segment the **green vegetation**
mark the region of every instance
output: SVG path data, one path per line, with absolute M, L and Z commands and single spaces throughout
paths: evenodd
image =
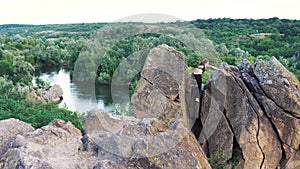
M 213 169 L 231 169 L 238 168 L 238 160 L 239 159 L 235 158 L 228 160 L 226 160 L 226 156 L 224 150 L 220 150 L 214 154 L 210 155 L 212 156 L 208 158 L 208 161 Z
M 139 33 L 140 29 L 141 23 L 132 23 L 128 24 L 116 23 L 111 24 L 103 23 L 76 24 L 56 25 L 0 25 L 0 38 L 1 42 L 0 51 L 0 65 L 6 68 L 0 71 L 0 75 L 7 74 L 13 69 L 12 62 L 13 56 L 23 56 L 25 60 L 35 67 L 43 65 L 64 65 L 69 66 L 70 70 L 74 70 L 76 61 L 84 62 L 80 68 L 94 73 L 87 73 L 76 76 L 76 80 L 81 81 L 89 81 L 95 79 L 97 83 L 109 84 L 117 67 L 121 61 L 136 52 L 145 49 L 150 49 L 161 44 L 167 44 L 185 53 L 188 66 L 195 67 L 198 61 L 206 57 L 224 61 L 234 65 L 239 58 L 247 58 L 252 61 L 261 56 L 274 56 L 286 65 L 288 69 L 294 73 L 299 78 L 300 74 L 299 70 L 300 60 L 300 21 L 275 18 L 254 20 L 252 19 L 236 19 L 224 18 L 220 19 L 197 20 L 190 22 L 198 29 L 192 30 L 189 22 L 177 22 L 169 24 L 155 24 L 149 25 L 159 27 L 157 32 Z M 191 49 L 190 45 L 183 42 L 194 42 L 201 47 L 198 51 Z M 102 39 L 98 38 L 102 32 Z M 126 35 L 123 39 L 120 35 Z M 99 51 L 100 49 L 106 52 Z
M 63 120 L 72 122 L 78 129 L 82 130 L 82 126 L 80 122 L 77 117 L 77 114 L 68 110 L 59 108 L 57 106 L 55 103 L 41 104 L 43 103 L 37 103 L 29 107 L 26 106 L 21 103 L 16 101 L 12 99 L 0 99 L 0 120 L 11 118 L 15 118 L 31 124 L 34 128 L 39 128 L 48 124 L 53 120 L 56 119 L 61 119 Z
M 236 62 L 236 59 L 247 57 L 247 58 L 252 57 L 268 58 L 268 56 L 274 56 L 300 79 L 300 72 L 299 68 L 300 60 L 300 20 L 293 20 L 274 18 L 253 20 L 255 19 L 234 19 L 225 18 L 221 19 L 198 20 L 191 22 L 197 27 L 204 30 L 206 36 L 213 41 L 223 61 L 226 61 L 232 64 Z
M 167 44 L 184 53 L 186 63 L 188 67 L 188 74 L 197 65 L 198 61 L 208 57 L 212 65 L 217 66 L 221 60 L 235 66 L 238 59 L 247 58 L 252 64 L 257 59 L 267 60 L 273 55 L 300 79 L 300 21 L 275 18 L 254 20 L 250 19 L 234 19 L 224 18 L 220 19 L 197 20 L 190 22 L 179 22 L 164 24 L 120 23 L 114 23 L 110 24 L 104 23 L 53 25 L 0 25 L 0 104 L 0 119 L 15 117 L 30 123 L 35 127 L 41 127 L 55 118 L 61 118 L 68 121 L 72 121 L 77 127 L 81 129 L 76 113 L 57 108 L 56 104 L 39 104 L 28 100 L 27 93 L 17 90 L 21 87 L 29 86 L 29 92 L 32 87 L 32 76 L 35 70 L 42 66 L 65 66 L 69 68 L 73 79 L 82 82 L 93 82 L 105 84 L 110 84 L 114 78 L 123 85 L 130 84 L 130 97 L 133 92 L 139 78 L 139 73 L 146 58 L 145 54 L 152 48 L 162 44 Z M 37 79 L 37 83 L 40 88 L 49 88 L 49 83 Z M 203 83 L 207 79 L 209 71 L 203 75 Z M 131 57 L 135 55 L 141 55 L 141 57 Z
M 82 126 L 80 122 L 77 117 L 77 113 L 69 111 L 65 109 L 58 108 L 56 104 L 54 103 L 43 104 L 32 101 L 27 97 L 27 93 L 23 91 L 18 91 L 11 81 L 5 78 L 0 77 L 0 120 L 11 118 L 16 118 L 31 124 L 35 128 L 39 128 L 48 124 L 55 119 L 61 119 L 67 121 L 71 121 L 78 129 L 82 130 Z
M 37 77 L 36 80 L 36 85 L 38 88 L 45 89 L 49 89 L 51 87 L 50 82 L 46 81 L 45 81 L 39 77 Z
M 132 115 L 132 107 L 130 103 L 112 103 L 110 107 L 113 109 L 109 111 L 111 112 L 111 113 L 115 115 L 130 116 Z
M 227 162 L 225 154 L 223 150 L 221 150 L 219 151 L 211 156 L 212 157 L 208 158 L 208 162 L 209 162 L 212 168 L 217 169 L 227 169 L 231 168 Z

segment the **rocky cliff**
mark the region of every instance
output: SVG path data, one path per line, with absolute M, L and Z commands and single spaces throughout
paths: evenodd
M 299 116 L 300 110 L 300 100 L 299 81 L 273 57 L 269 62 L 257 61 L 253 66 L 246 60 L 240 60 L 237 67 L 235 67 L 223 64 L 220 70 L 211 73 L 207 82 L 202 99 L 200 115 L 201 125 L 198 125 L 201 131 L 199 140 L 209 157 L 211 157 L 223 150 L 225 160 L 241 168 L 300 168 L 299 150 L 300 136 L 300 120 Z

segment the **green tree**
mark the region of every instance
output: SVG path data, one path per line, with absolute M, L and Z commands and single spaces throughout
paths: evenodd
M 23 85 L 28 85 L 32 83 L 32 79 L 33 77 L 32 75 L 35 69 L 34 68 L 30 63 L 25 61 L 25 57 L 23 56 L 16 56 L 13 63 L 14 71 L 13 70 L 13 75 L 12 79 L 14 83 L 19 83 Z
M 8 78 L 2 77 L 0 75 L 0 98 L 5 99 L 12 99 L 18 101 L 25 99 L 25 93 L 21 91 L 17 91 L 12 81 L 7 79 Z
M 1 66 L 0 72 L 0 76 L 5 76 L 3 75 L 12 76 L 13 69 L 14 69 L 12 65 L 9 61 L 5 60 L 0 60 L 0 68 Z
M 35 82 L 38 88 L 47 89 L 49 89 L 51 86 L 49 81 L 46 81 L 42 79 L 39 77 L 35 79 Z

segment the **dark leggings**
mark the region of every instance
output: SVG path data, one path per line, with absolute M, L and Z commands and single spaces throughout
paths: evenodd
M 198 86 L 199 94 L 200 95 L 201 95 L 202 85 L 202 75 L 200 74 L 193 74 L 196 80 Z

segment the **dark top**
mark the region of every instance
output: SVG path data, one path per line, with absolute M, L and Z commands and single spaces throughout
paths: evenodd
M 205 67 L 206 68 L 204 64 L 200 64 L 198 67 L 198 69 L 202 69 L 202 73 L 206 72 L 205 71 Z
M 194 76 L 196 80 L 198 86 L 199 92 L 200 92 L 202 84 L 202 74 L 195 74 L 193 73 Z M 200 65 L 199 64 L 198 69 L 202 69 L 202 73 L 206 72 L 205 71 L 205 65 Z

